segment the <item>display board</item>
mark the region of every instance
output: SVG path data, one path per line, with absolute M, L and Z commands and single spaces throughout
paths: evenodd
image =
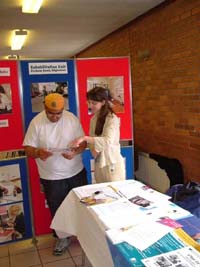
M 26 166 L 26 157 L 22 158 L 18 158 L 5 160 L 0 160 L 0 245 L 7 242 L 11 242 L 23 239 L 31 238 L 32 234 L 32 226 L 30 213 L 28 189 L 27 177 Z
M 86 59 L 80 59 L 76 60 L 77 78 L 80 118 L 82 124 L 87 135 L 88 134 L 89 128 L 89 123 L 91 115 L 89 114 L 88 109 L 86 97 L 86 92 L 91 89 L 95 86 L 101 86 L 105 88 L 109 89 L 112 97 L 112 102 L 113 108 L 117 115 L 120 117 L 121 121 L 120 140 L 132 140 L 133 136 L 132 114 L 131 95 L 130 78 L 129 59 L 128 57 L 123 57 L 121 58 L 108 58 Z
M 25 124 L 25 130 L 34 116 L 43 110 L 43 104 L 44 98 L 48 93 L 57 92 L 62 94 L 65 99 L 65 109 L 67 109 L 76 115 L 80 116 L 81 123 L 86 133 L 88 133 L 90 116 L 88 112 L 86 100 L 86 94 L 87 90 L 93 87 L 96 83 L 108 87 L 111 91 L 113 99 L 112 103 L 115 109 L 116 114 L 121 118 L 121 140 L 132 140 L 132 117 L 131 98 L 129 64 L 129 58 L 125 58 L 91 59 L 75 60 L 35 61 L 20 61 L 23 90 L 23 101 Z M 49 233 L 51 231 L 49 227 L 51 222 L 51 216 L 45 198 L 40 185 L 40 181 L 36 164 L 34 159 L 28 159 L 29 170 L 33 210 L 34 224 L 35 234 L 37 235 Z M 133 178 L 133 146 L 128 147 L 122 147 L 122 151 L 126 164 L 127 178 Z M 88 181 L 92 182 L 93 167 L 92 158 L 88 149 L 83 154 L 83 159 L 88 175 Z
M 65 109 L 77 114 L 76 94 L 75 85 L 75 81 L 74 60 L 48 60 L 42 61 L 21 61 L 21 67 L 23 90 L 23 99 L 25 123 L 25 127 L 26 129 L 34 116 L 44 109 L 43 102 L 46 95 L 55 92 L 62 94 L 65 99 Z M 44 194 L 41 190 L 39 176 L 35 160 L 31 159 L 28 159 L 32 200 L 35 234 L 37 235 L 49 233 L 51 231 L 49 227 L 51 220 L 50 212 L 46 202 Z
M 20 98 L 19 83 L 18 66 L 17 61 L 8 61 L 0 61 L 0 129 L 1 127 L 0 134 L 0 140 L 1 138 L 0 147 L 0 151 L 15 149 L 18 149 L 22 147 L 23 135 L 23 125 L 21 107 Z

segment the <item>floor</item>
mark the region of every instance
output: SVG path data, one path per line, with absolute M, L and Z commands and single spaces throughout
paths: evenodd
M 49 235 L 45 235 L 37 237 L 37 239 L 32 239 L 20 241 L 3 245 L 0 245 L 0 266 L 5 267 L 82 267 L 80 266 L 88 267 L 92 267 L 87 258 L 83 253 L 79 243 L 76 238 L 72 238 L 72 241 L 68 249 L 63 256 L 53 256 L 52 252 L 55 240 L 50 233 Z

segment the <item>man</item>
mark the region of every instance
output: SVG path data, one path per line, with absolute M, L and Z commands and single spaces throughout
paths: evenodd
M 64 100 L 63 96 L 57 93 L 53 93 L 46 96 L 44 102 L 44 110 L 34 117 L 29 126 L 23 143 L 27 157 L 35 158 L 40 176 L 41 183 L 44 189 L 45 196 L 52 216 L 53 217 L 56 211 L 66 196 L 72 188 L 87 184 L 87 180 L 86 171 L 83 165 L 81 154 L 86 147 L 86 143 L 84 143 L 77 149 L 67 149 L 68 144 L 76 137 L 79 137 L 83 135 L 83 130 L 77 117 L 69 111 L 64 110 Z M 70 242 L 70 237 L 63 239 L 57 239 L 53 254 L 56 255 L 61 255 L 64 253 Z

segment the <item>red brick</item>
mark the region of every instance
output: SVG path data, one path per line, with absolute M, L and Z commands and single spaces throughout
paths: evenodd
M 130 60 L 133 100 L 134 144 L 142 150 L 146 152 L 155 153 L 180 160 L 185 174 L 185 180 L 192 179 L 196 181 L 200 181 L 200 99 L 200 2 L 195 0 L 178 0 L 174 1 L 168 1 L 159 7 L 147 13 L 120 29 L 104 38 L 78 55 L 78 57 L 101 57 L 124 56 L 130 55 Z M 150 50 L 150 57 L 146 59 L 138 58 L 138 52 L 146 50 Z

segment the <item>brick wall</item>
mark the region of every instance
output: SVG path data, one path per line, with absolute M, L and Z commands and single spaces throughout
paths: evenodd
M 176 0 L 174 1 L 168 1 L 133 21 L 124 27 L 111 34 L 92 46 L 80 53 L 77 57 L 93 57 L 130 56 L 131 65 L 133 104 L 133 108 L 134 142 L 137 147 L 146 152 L 155 153 L 172 158 L 177 158 L 182 163 L 186 180 L 200 181 L 200 0 Z

